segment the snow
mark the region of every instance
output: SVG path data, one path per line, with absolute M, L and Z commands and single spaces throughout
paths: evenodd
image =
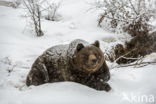
M 84 0 L 62 0 L 61 6 L 57 12 L 61 15 L 61 20 L 53 22 L 42 19 L 42 26 L 46 36 L 40 37 L 36 37 L 30 29 L 28 21 L 30 20 L 25 17 L 25 11 L 22 5 L 16 9 L 10 7 L 0 6 L 0 104 L 35 104 L 33 103 L 42 104 L 58 104 L 62 103 L 69 104 L 78 104 L 82 103 L 87 104 L 96 104 L 94 103 L 103 104 L 131 104 L 129 103 L 138 104 L 155 103 L 156 97 L 156 80 L 155 82 L 156 74 L 155 65 L 150 65 L 143 67 L 138 68 L 132 67 L 115 68 L 110 70 L 111 74 L 111 78 L 108 82 L 113 89 L 109 92 L 101 91 L 97 91 L 86 86 L 82 85 L 72 82 L 63 82 L 47 84 L 36 86 L 27 87 L 25 84 L 25 80 L 27 75 L 30 70 L 31 66 L 37 57 L 50 47 L 61 44 L 68 44 L 75 39 L 81 39 L 85 40 L 90 43 L 92 43 L 96 40 L 100 40 L 100 46 L 103 51 L 109 50 L 113 46 L 118 43 L 124 44 L 122 43 L 127 40 L 127 36 L 120 34 L 113 34 L 106 31 L 98 27 L 97 28 L 97 23 L 98 13 L 94 11 L 88 11 L 90 5 Z M 132 95 L 139 97 L 146 95 L 147 97 L 154 96 L 154 102 L 146 101 L 140 101 L 137 99 L 134 100 Z M 156 54 L 154 53 L 146 57 L 145 61 L 152 60 L 156 60 Z M 109 67 L 113 64 L 108 62 L 107 62 Z M 124 99 L 126 95 L 130 99 Z

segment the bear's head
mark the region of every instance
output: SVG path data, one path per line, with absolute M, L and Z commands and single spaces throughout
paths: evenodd
M 100 47 L 99 41 L 95 41 L 94 43 L 88 46 L 85 46 L 81 43 L 77 44 L 76 50 L 76 54 L 74 58 L 72 59 L 72 63 L 74 66 L 75 67 L 80 70 L 84 72 L 88 72 L 91 73 L 95 72 L 101 68 L 104 62 L 104 57 L 103 53 L 99 47 Z

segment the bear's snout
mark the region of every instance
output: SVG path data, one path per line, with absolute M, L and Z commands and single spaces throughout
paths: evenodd
M 97 61 L 97 59 L 93 59 L 92 62 L 94 65 Z
M 89 59 L 89 64 L 91 65 L 95 65 L 97 63 L 97 59 L 95 55 L 90 55 L 88 61 Z

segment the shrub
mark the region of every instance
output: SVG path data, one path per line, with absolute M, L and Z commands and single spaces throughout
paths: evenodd
M 61 4 L 61 2 L 55 3 L 56 2 L 48 3 L 47 1 L 47 8 L 45 9 L 46 15 L 45 14 L 45 19 L 53 21 L 55 21 L 59 20 L 60 15 L 57 13 L 58 10 Z
M 149 31 L 151 27 L 148 23 L 151 18 L 155 16 L 155 10 L 156 10 L 154 1 L 150 0 L 99 0 L 94 3 L 94 6 L 102 11 L 98 20 L 98 26 L 102 27 L 110 31 L 115 32 L 128 32 L 130 35 L 135 36 L 139 33 L 142 32 L 149 32 Z

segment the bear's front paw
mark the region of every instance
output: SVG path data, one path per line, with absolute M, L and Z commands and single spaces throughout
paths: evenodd
M 107 83 L 105 83 L 105 91 L 107 91 L 107 92 L 111 90 L 111 88 L 109 84 Z
M 97 90 L 103 91 L 102 90 L 108 91 L 107 92 L 111 90 L 111 88 L 109 84 L 107 83 L 102 84 L 104 83 L 99 83 L 101 84 L 97 84 Z

